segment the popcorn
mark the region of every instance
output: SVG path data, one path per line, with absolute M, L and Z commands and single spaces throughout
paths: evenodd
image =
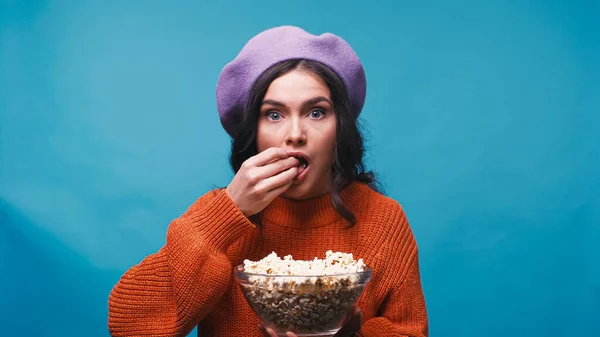
M 314 258 L 314 260 L 294 260 L 290 254 L 280 258 L 274 251 L 259 261 L 251 261 L 247 259 L 243 261 L 244 272 L 249 274 L 248 283 L 242 284 L 244 295 L 253 309 L 271 326 L 283 334 L 286 330 L 310 333 L 330 332 L 332 335 L 339 328 L 339 324 L 361 295 L 368 280 L 359 280 L 357 273 L 365 271 L 367 267 L 362 259 L 355 260 L 352 254 L 328 250 L 324 259 Z
M 274 275 L 292 275 L 296 276 L 307 275 L 336 275 L 360 272 L 364 271 L 365 265 L 363 259 L 354 260 L 353 254 L 329 251 L 326 252 L 326 259 L 315 258 L 314 260 L 293 260 L 292 255 L 286 255 L 283 259 L 279 258 L 277 254 L 273 252 L 261 260 L 257 261 L 244 260 L 244 271 L 248 273 Z

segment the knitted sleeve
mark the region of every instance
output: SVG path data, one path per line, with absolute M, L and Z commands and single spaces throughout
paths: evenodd
M 232 266 L 225 254 L 226 248 L 254 227 L 229 197 L 224 189 L 208 193 L 200 198 L 180 217 L 172 221 L 167 231 L 165 245 L 157 252 L 148 256 L 139 263 L 127 270 L 112 290 L 109 297 L 108 306 L 109 311 L 108 326 L 111 336 L 186 336 L 216 305 L 226 290 L 230 281 Z
M 419 268 L 418 247 L 404 211 L 400 205 L 394 202 L 392 216 L 389 221 L 388 231 L 385 236 L 389 238 L 386 244 L 385 254 L 388 267 L 383 278 L 386 282 L 387 294 L 384 301 L 379 309 L 379 315 L 364 322 L 358 335 L 362 337 L 428 337 L 428 320 L 425 300 L 422 288 Z
M 367 320 L 363 325 L 358 335 L 362 337 L 428 337 L 428 321 L 424 295 L 422 289 L 417 258 L 416 254 L 410 265 L 406 278 L 398 288 L 393 290 L 388 299 L 380 316 Z

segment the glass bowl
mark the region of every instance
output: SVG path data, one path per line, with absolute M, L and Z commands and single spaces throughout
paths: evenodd
M 272 329 L 280 336 L 284 336 L 287 331 L 294 332 L 298 337 L 317 336 L 332 336 L 338 332 L 347 316 L 362 294 L 366 285 L 371 280 L 372 270 L 368 266 L 361 272 L 345 274 L 323 275 L 304 275 L 300 276 L 255 274 L 244 272 L 244 265 L 240 265 L 234 268 L 235 279 L 248 303 L 264 326 Z

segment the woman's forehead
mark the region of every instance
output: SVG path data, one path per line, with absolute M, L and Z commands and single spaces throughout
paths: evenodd
M 330 92 L 328 87 L 324 80 L 317 75 L 306 71 L 292 71 L 281 76 L 275 79 L 269 86 L 264 97 L 264 100 L 273 100 L 288 104 L 296 102 L 300 103 L 318 96 L 322 96 L 330 98 Z

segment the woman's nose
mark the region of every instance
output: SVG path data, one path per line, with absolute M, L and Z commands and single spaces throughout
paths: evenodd
M 306 133 L 303 126 L 302 126 L 301 122 L 296 120 L 291 122 L 290 128 L 286 137 L 286 145 L 302 145 L 306 144 Z

